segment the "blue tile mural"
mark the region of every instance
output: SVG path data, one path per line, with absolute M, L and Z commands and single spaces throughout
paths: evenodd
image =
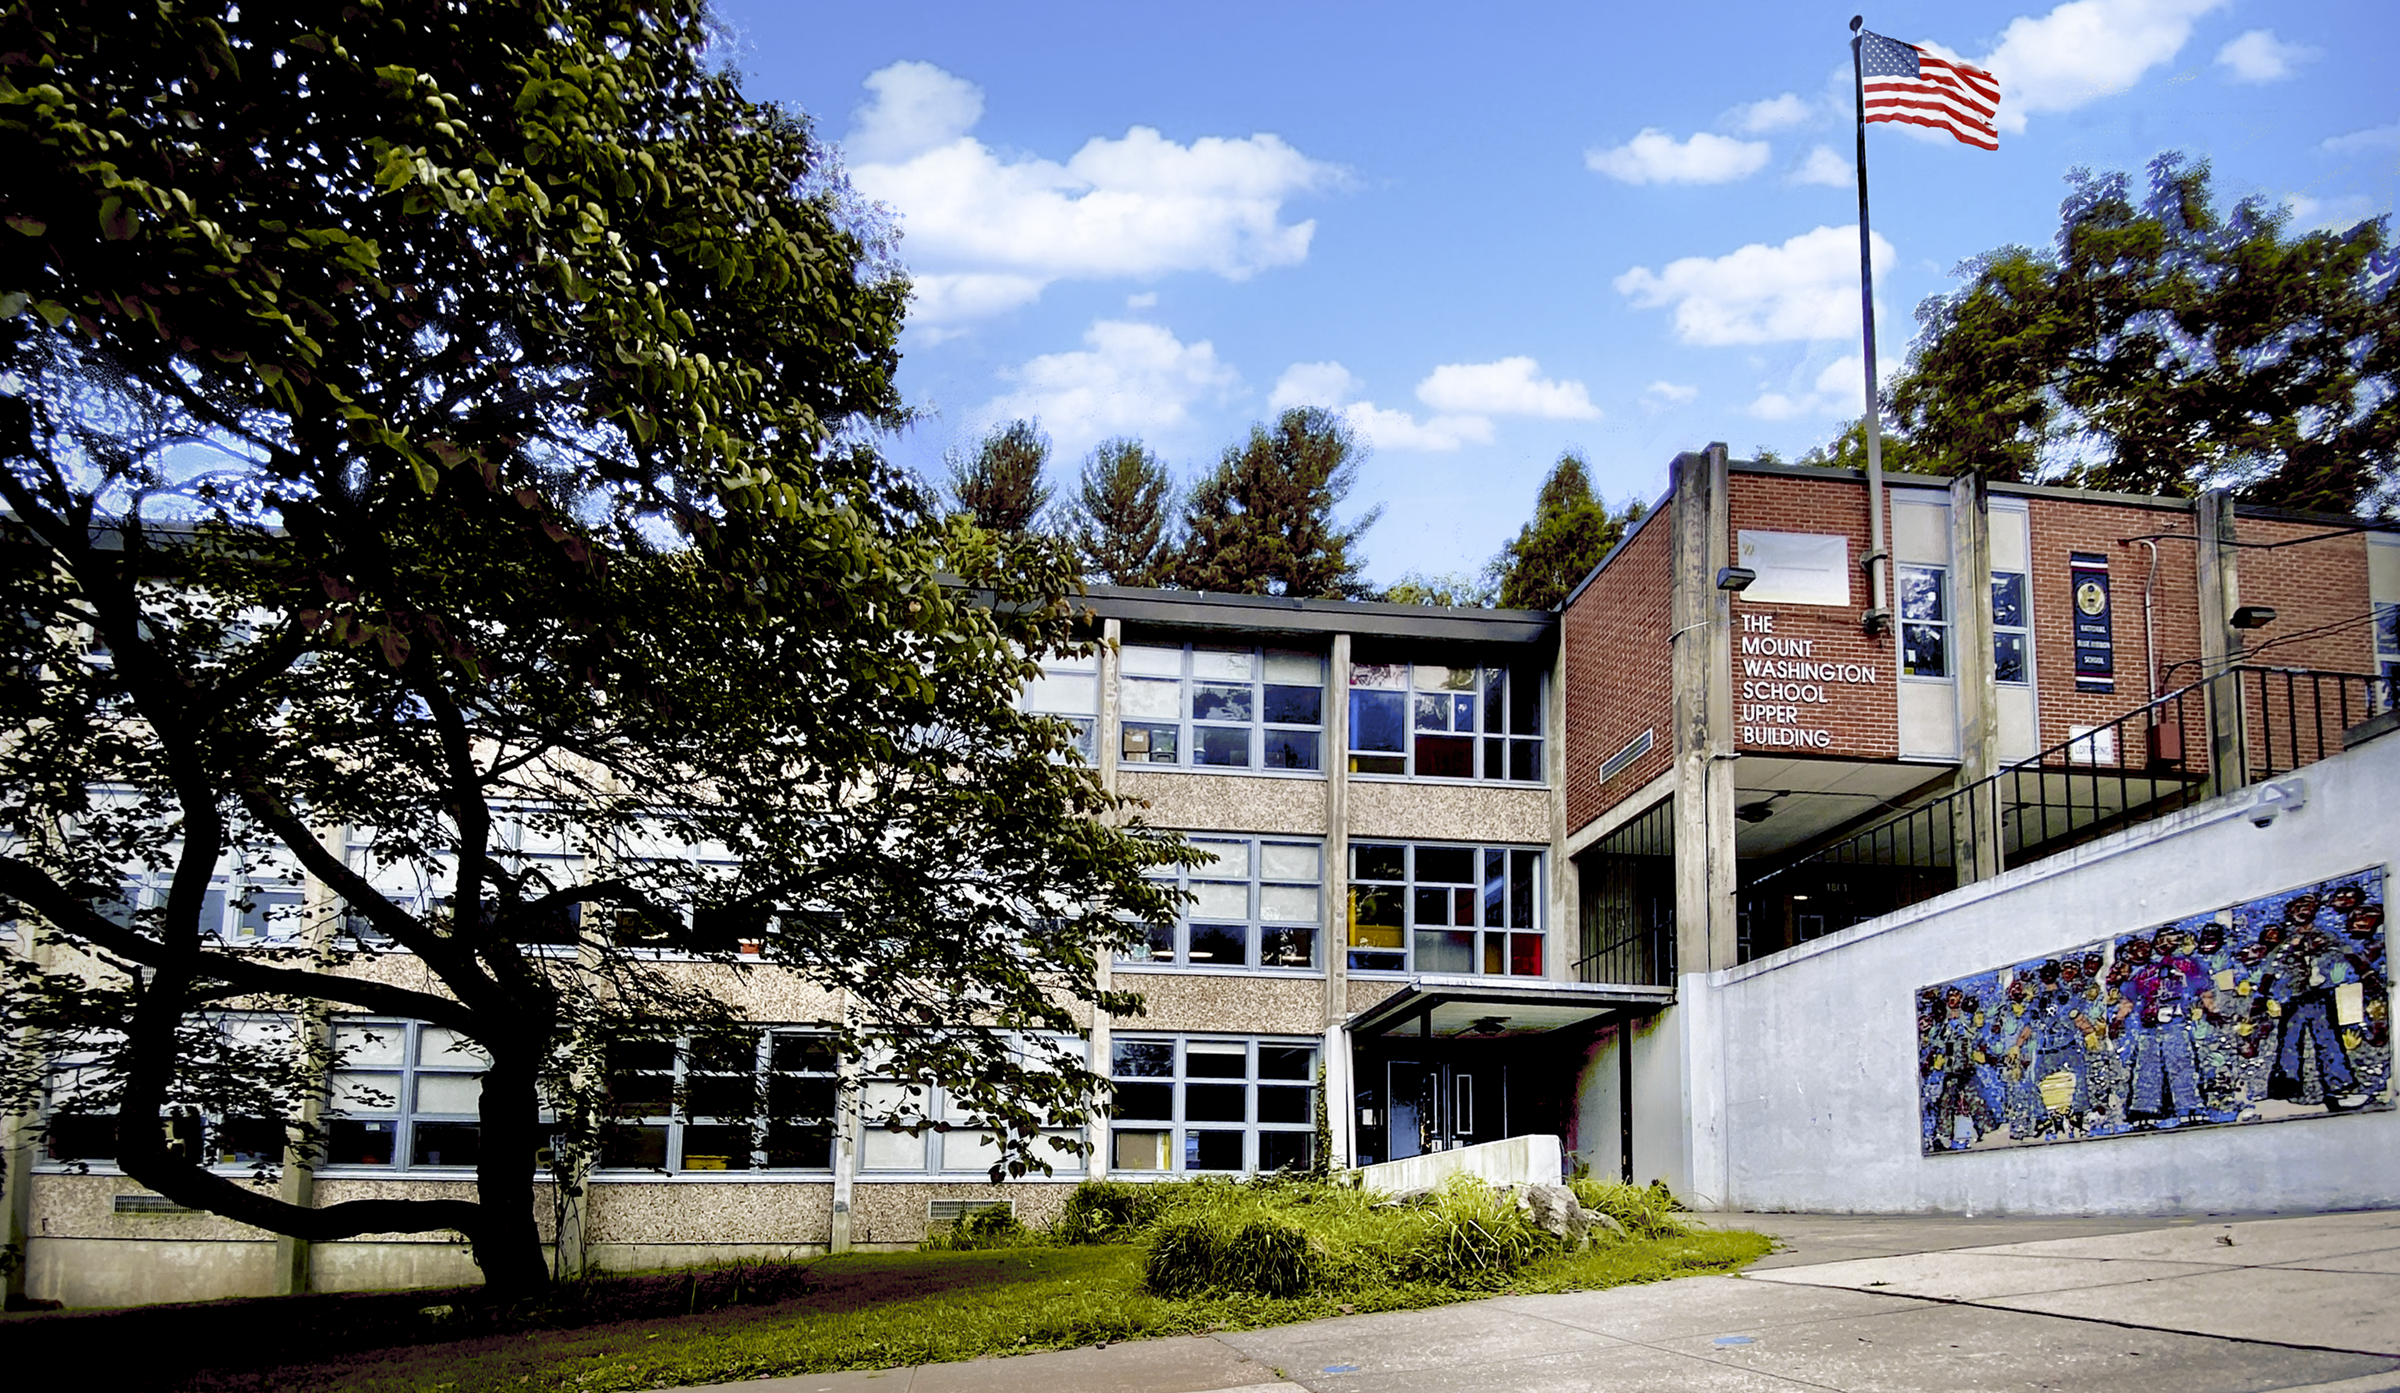
M 2390 986 L 2382 868 L 2373 868 L 1921 989 L 1917 997 L 1922 1145 L 1927 1155 L 2392 1108 Z

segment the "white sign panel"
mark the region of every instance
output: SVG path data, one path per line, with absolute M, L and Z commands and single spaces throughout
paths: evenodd
M 1737 565 L 1756 572 L 1756 579 L 1740 596 L 1745 602 L 1756 603 L 1831 606 L 1847 606 L 1851 599 L 1848 536 L 1743 530 L 1738 533 Z

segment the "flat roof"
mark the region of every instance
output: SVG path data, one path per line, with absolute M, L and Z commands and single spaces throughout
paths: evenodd
M 1559 616 L 1554 611 L 1464 608 L 1094 585 L 1076 601 L 1107 618 L 1159 627 L 1213 629 L 1305 635 L 1348 635 L 1439 642 L 1531 646 L 1555 642 Z

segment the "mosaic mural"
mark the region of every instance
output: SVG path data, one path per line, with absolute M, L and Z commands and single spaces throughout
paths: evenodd
M 1917 998 L 1923 1149 L 1928 1155 L 2392 1107 L 2390 994 L 2383 871 L 2378 867 L 1921 989 Z

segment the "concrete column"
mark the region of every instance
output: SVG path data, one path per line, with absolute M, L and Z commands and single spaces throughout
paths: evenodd
M 1326 744 L 1322 759 L 1326 780 L 1321 951 L 1326 972 L 1325 1023 L 1326 1098 L 1333 1154 L 1328 1163 L 1335 1168 L 1348 1167 L 1355 1152 L 1356 1098 L 1350 1075 L 1349 1042 L 1344 1023 L 1347 1018 L 1348 840 L 1348 674 L 1353 646 L 1350 634 L 1335 634 L 1329 656 Z
M 852 1250 L 852 1217 L 854 1182 L 859 1148 L 860 1104 L 860 1082 L 857 1062 L 847 1056 L 837 1060 L 837 1113 L 834 1132 L 832 1209 L 827 1249 L 835 1254 Z
M 1567 681 L 1566 652 L 1562 628 L 1558 654 L 1545 688 L 1543 708 L 1544 728 L 1544 777 L 1549 796 L 1548 902 L 1546 923 L 1547 977 L 1564 983 L 1575 978 L 1575 962 L 1581 951 L 1578 872 L 1567 856 L 1566 770 L 1564 728 L 1565 686 Z
M 2220 795 L 2248 784 L 2247 723 L 2238 677 L 2224 675 L 2241 660 L 2242 646 L 2229 621 L 2239 602 L 2238 563 L 2233 502 L 2228 491 L 2212 490 L 2196 500 L 2198 618 L 2203 676 L 2212 679 L 2207 700 L 2212 759 L 2210 793 Z
M 1996 875 L 2001 869 L 2001 830 L 1997 787 L 1985 782 L 1999 769 L 1998 694 L 1992 658 L 1991 565 L 1988 491 L 1981 475 L 1963 474 L 1953 480 L 1949 513 L 1953 590 L 1954 683 L 1957 696 L 1959 766 L 1953 787 L 1968 794 L 1953 805 L 1953 858 L 1958 884 L 1965 885 Z
M 1718 442 L 1704 452 L 1679 455 L 1673 465 L 1674 530 L 1670 643 L 1677 780 L 1676 795 L 1677 950 L 1680 974 L 1706 972 L 1734 965 L 1737 952 L 1735 912 L 1734 787 L 1730 769 L 1732 713 L 1728 594 L 1716 588 L 1716 575 L 1730 560 L 1726 448 Z
M 308 1075 L 300 1102 L 300 1136 L 314 1136 L 320 1125 L 325 1095 L 322 1063 L 331 1045 L 333 1007 L 325 1001 L 308 1001 L 299 1010 L 295 1023 L 298 1044 L 307 1050 L 305 1068 Z M 343 905 L 331 888 L 312 874 L 303 879 L 303 932 L 317 971 L 332 970 Z M 298 1208 L 313 1208 L 315 1152 L 294 1136 L 287 1140 L 278 1186 L 279 1199 Z M 312 1289 L 313 1257 L 310 1241 L 277 1234 L 274 1289 L 278 1295 L 304 1294 Z M 347 854 L 347 828 L 340 825 L 315 829 L 321 847 L 338 860 Z
M 33 1233 L 31 1187 L 41 1127 L 38 1104 L 0 1119 L 0 1145 L 6 1149 L 0 1157 L 0 1187 L 4 1187 L 5 1219 L 0 1221 L 0 1249 L 9 1259 L 5 1264 L 5 1307 L 17 1310 L 28 1296 L 26 1284 Z M 0 954 L 25 958 L 37 968 L 46 967 L 49 954 L 35 943 L 31 921 L 19 921 L 0 945 Z M 38 1031 L 28 1028 L 20 1031 L 15 1045 L 30 1052 L 38 1047 Z
M 1094 739 L 1096 761 L 1103 788 L 1113 797 L 1119 788 L 1119 739 L 1117 730 L 1119 651 L 1122 635 L 1122 620 L 1111 618 L 1104 621 L 1099 669 L 1100 690 Z M 1086 1134 L 1092 1148 L 1086 1171 L 1094 1179 L 1107 1179 L 1110 1158 L 1107 1114 L 1104 1107 L 1089 1118 Z M 1106 1012 L 1094 1011 L 1090 1031 L 1090 1066 L 1105 1078 L 1111 1066 L 1113 1022 Z M 1096 966 L 1095 980 L 1098 990 L 1109 991 L 1114 983 L 1112 955 L 1102 954 Z

